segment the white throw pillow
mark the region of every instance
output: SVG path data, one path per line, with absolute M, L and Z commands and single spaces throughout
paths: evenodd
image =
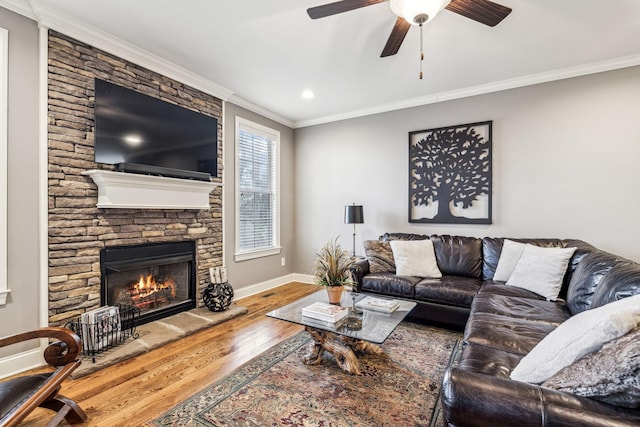
M 525 243 L 516 242 L 505 238 L 493 279 L 494 281 L 507 282 L 515 268 L 523 252 L 526 245 Z
M 567 366 L 572 364 L 587 354 L 597 350 L 604 344 L 609 341 L 625 335 L 640 324 L 640 294 L 621 299 L 600 307 L 584 311 L 571 317 L 561 324 L 541 341 L 524 357 L 510 374 L 511 379 L 519 381 L 540 384 Z
M 396 266 L 396 274 L 402 276 L 414 276 L 428 278 L 441 278 L 442 276 L 437 264 L 433 242 L 429 240 L 394 240 L 389 242 L 391 246 Z
M 545 248 L 532 245 L 526 244 L 522 254 L 516 266 L 506 284 L 526 289 L 542 296 L 550 300 L 555 301 L 560 291 L 565 273 L 569 262 L 576 248 Z

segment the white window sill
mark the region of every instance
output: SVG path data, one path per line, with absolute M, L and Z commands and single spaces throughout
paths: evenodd
M 267 249 L 248 252 L 235 253 L 234 257 L 234 261 L 239 262 L 259 258 L 276 255 L 280 254 L 281 250 L 281 246 Z
M 11 291 L 10 289 L 5 289 L 7 290 L 0 290 L 0 305 L 5 305 L 6 303 L 7 298 Z

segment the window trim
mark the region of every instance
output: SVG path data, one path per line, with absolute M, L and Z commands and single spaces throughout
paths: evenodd
M 237 262 L 281 254 L 281 238 L 280 233 L 281 229 L 280 220 L 281 189 L 280 182 L 280 132 L 276 130 L 240 117 L 236 115 L 235 120 L 235 186 L 235 247 L 234 260 Z M 250 131 L 267 137 L 273 140 L 275 145 L 275 187 L 273 228 L 274 230 L 274 245 L 268 248 L 247 250 L 243 251 L 240 250 L 240 185 L 239 187 L 240 177 L 238 150 L 240 134 L 241 129 Z
M 8 210 L 7 192 L 8 188 L 8 163 L 7 158 L 8 152 L 7 148 L 8 142 L 8 97 L 7 93 L 8 89 L 8 31 L 4 28 L 0 28 L 0 133 L 0 306 L 5 305 L 7 297 L 11 291 L 8 287 L 8 263 L 7 256 L 8 224 L 7 220 Z

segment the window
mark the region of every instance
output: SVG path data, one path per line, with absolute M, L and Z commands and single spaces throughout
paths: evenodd
M 236 121 L 236 249 L 235 260 L 240 261 L 258 257 L 272 255 L 280 253 L 279 216 L 279 156 L 280 132 L 238 117 Z

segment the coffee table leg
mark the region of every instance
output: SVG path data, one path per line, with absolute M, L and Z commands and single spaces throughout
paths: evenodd
M 383 350 L 378 345 L 362 340 L 357 340 L 357 339 L 345 336 L 337 336 L 338 340 L 339 339 L 347 345 L 354 351 L 368 354 L 377 355 L 382 354 Z
M 355 375 L 360 375 L 359 362 L 353 350 L 371 354 L 381 354 L 382 352 L 379 346 L 365 341 L 359 340 L 325 331 L 320 330 L 307 326 L 305 329 L 309 332 L 314 341 L 309 350 L 309 352 L 303 359 L 304 363 L 315 365 L 321 363 L 323 350 L 325 350 L 333 354 L 338 365 L 345 371 Z
M 322 345 L 316 341 L 315 337 L 313 335 L 314 341 L 309 347 L 308 353 L 303 357 L 303 363 L 310 365 L 316 365 L 320 364 L 322 360 L 322 356 L 324 352 L 324 349 Z

